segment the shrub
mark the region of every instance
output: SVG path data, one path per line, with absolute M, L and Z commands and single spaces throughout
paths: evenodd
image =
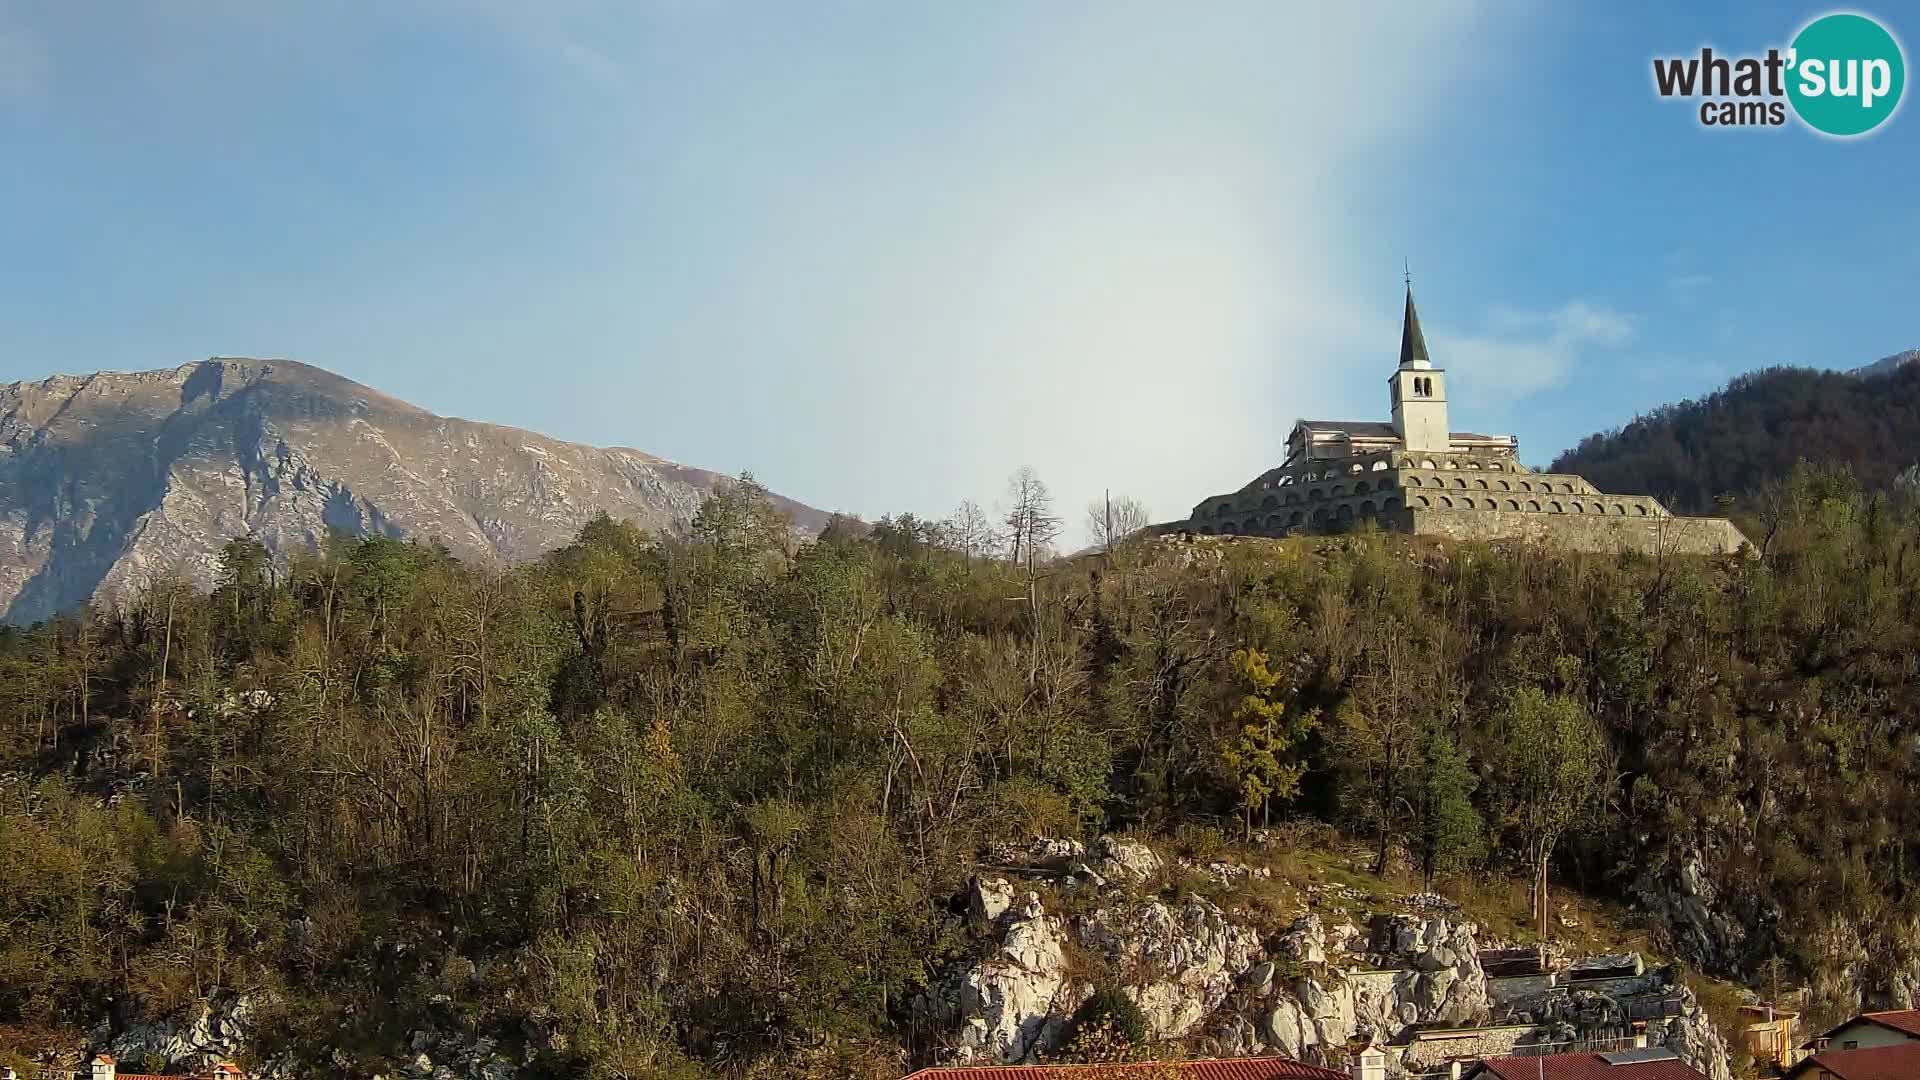
M 1136 1046 L 1146 1041 L 1148 1033 L 1146 1017 L 1137 1004 L 1118 987 L 1106 986 L 1098 989 L 1077 1009 L 1072 1018 L 1073 1036 L 1077 1040 L 1082 1034 L 1103 1029 L 1128 1046 Z

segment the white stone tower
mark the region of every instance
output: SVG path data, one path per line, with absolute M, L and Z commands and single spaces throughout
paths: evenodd
M 1445 390 L 1445 372 L 1432 365 L 1420 326 L 1409 283 L 1407 288 L 1399 364 L 1390 381 L 1393 426 L 1408 452 L 1445 452 L 1452 449 Z

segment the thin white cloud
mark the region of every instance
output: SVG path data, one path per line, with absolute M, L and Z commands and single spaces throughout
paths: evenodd
M 1676 273 L 1668 278 L 1667 287 L 1670 297 L 1676 302 L 1682 304 L 1692 304 L 1704 290 L 1711 286 L 1713 279 L 1709 273 Z
M 1631 342 L 1637 334 L 1639 319 L 1606 306 L 1577 300 L 1548 311 L 1494 310 L 1485 330 L 1477 333 L 1455 333 L 1441 329 L 1429 332 L 1436 355 L 1454 376 L 1456 385 L 1471 385 L 1476 400 L 1493 404 L 1507 403 L 1562 384 L 1578 363 Z

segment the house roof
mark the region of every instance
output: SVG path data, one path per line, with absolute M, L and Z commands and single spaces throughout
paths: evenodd
M 1860 1023 L 1869 1023 L 1895 1031 L 1920 1040 L 1920 1009 L 1906 1009 L 1862 1013 L 1817 1036 L 1804 1045 L 1813 1046 L 1821 1039 L 1829 1039 L 1844 1029 Z
M 1892 1029 L 1920 1038 L 1920 1009 L 1907 1009 L 1864 1013 L 1862 1018 Z
M 1536 948 L 1520 949 L 1485 949 L 1478 952 L 1477 956 L 1485 975 L 1490 978 L 1526 976 L 1537 976 L 1545 973 L 1541 951 Z
M 1300 420 L 1297 426 L 1316 432 L 1343 432 L 1351 437 L 1364 438 L 1397 438 L 1398 434 L 1390 422 L 1370 421 Z M 1470 432 L 1450 432 L 1450 438 L 1455 441 L 1505 442 L 1506 437 Z
M 1467 1076 L 1496 1080 L 1705 1080 L 1704 1075 L 1663 1048 L 1603 1054 L 1587 1053 L 1489 1058 Z
M 1855 1050 L 1835 1050 L 1825 1051 L 1803 1060 L 1788 1074 L 1789 1078 L 1819 1075 L 1823 1072 L 1839 1080 L 1911 1080 L 1920 1075 L 1920 1040 Z
M 931 1068 L 912 1073 L 905 1080 L 1094 1080 L 1120 1080 L 1171 1064 L 1177 1068 L 1183 1080 L 1349 1080 L 1346 1073 L 1279 1057 L 1254 1058 L 1117 1065 L 1087 1065 L 1081 1064 Z

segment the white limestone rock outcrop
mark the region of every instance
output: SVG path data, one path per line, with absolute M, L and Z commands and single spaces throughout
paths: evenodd
M 997 920 L 997 946 L 989 957 L 956 971 L 923 1002 L 923 1009 L 954 1028 L 949 1056 L 955 1063 L 1020 1061 L 1056 1045 L 1064 1014 L 1077 1000 L 1069 1001 L 1065 954 L 1066 928 L 1062 917 L 1047 914 L 1033 892 L 1022 907 L 1004 912 Z
M 93 1052 L 106 1052 L 134 1071 L 153 1061 L 163 1062 L 166 1069 L 202 1070 L 240 1056 L 257 1031 L 262 1013 L 274 1003 L 269 994 L 216 992 L 206 1001 L 195 1003 L 165 1017 L 136 1019 L 116 1030 L 111 1022 L 101 1024 L 92 1034 Z
M 1250 967 L 1264 955 L 1258 931 L 1229 921 L 1219 907 L 1204 899 L 1192 896 L 1175 907 L 1157 899 L 1099 910 L 1075 922 L 1075 937 L 1082 945 L 1102 952 L 1117 970 L 1137 972 L 1137 981 L 1126 989 L 1145 1015 L 1154 1038 L 1173 1038 L 1193 1034 L 1203 1020 L 1221 1005 Z
M 1162 870 L 1164 863 L 1158 854 L 1147 844 L 1122 840 L 1111 836 L 1102 837 L 1095 846 L 1098 861 L 1093 866 L 1106 879 L 1137 884 L 1147 881 Z

